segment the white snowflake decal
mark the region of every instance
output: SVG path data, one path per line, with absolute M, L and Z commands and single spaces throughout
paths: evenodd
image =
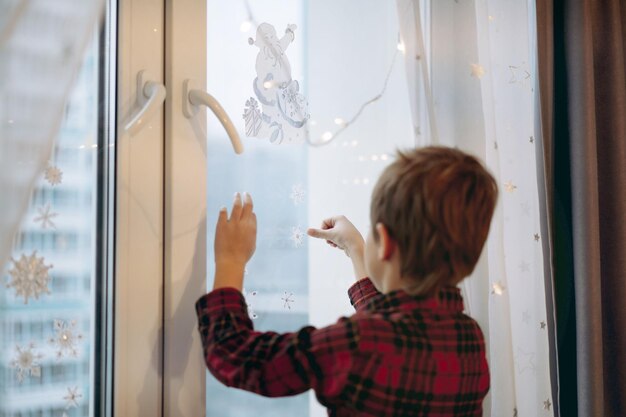
M 295 247 L 298 248 L 302 246 L 304 242 L 304 233 L 300 228 L 299 226 L 295 226 L 297 227 L 292 227 L 292 230 L 290 239 Z
M 291 305 L 295 300 L 291 297 L 293 297 L 293 293 L 289 293 L 289 295 L 285 290 L 284 295 L 284 297 L 281 297 L 281 299 L 284 303 L 284 308 L 291 309 Z
M 45 179 L 53 186 L 60 184 L 62 182 L 63 172 L 57 167 L 53 166 L 49 166 L 45 171 Z
M 292 186 L 292 190 L 290 195 L 290 199 L 294 202 L 295 207 L 304 201 L 305 192 L 303 187 L 301 184 L 297 184 Z
M 258 293 L 257 291 L 253 291 L 249 293 L 244 289 L 243 291 L 243 295 L 246 301 L 246 302 L 248 309 L 249 315 L 252 319 L 256 319 L 259 317 L 258 316 L 255 311 L 252 304 L 252 300 L 255 298 Z
M 62 320 L 54 319 L 54 327 L 55 335 L 48 341 L 56 347 L 56 356 L 58 360 L 65 356 L 78 357 L 79 352 L 77 344 L 83 339 L 83 335 L 75 329 L 77 322 L 74 320 L 68 323 Z
M 37 300 L 42 293 L 51 294 L 48 285 L 50 278 L 48 272 L 53 266 L 44 264 L 44 257 L 37 257 L 37 252 L 35 250 L 29 257 L 22 254 L 19 260 L 11 259 L 14 265 L 13 269 L 9 270 L 9 274 L 13 280 L 6 284 L 7 288 L 14 287 L 16 292 L 15 296 L 24 298 L 24 304 L 28 303 L 29 298 L 33 297 Z
M 75 408 L 79 406 L 78 402 L 83 396 L 80 392 L 78 387 L 70 388 L 69 386 L 67 389 L 67 394 L 62 398 L 66 401 L 66 405 L 65 409 Z
M 50 211 L 50 205 L 48 204 L 45 206 L 43 206 L 38 209 L 39 215 L 38 217 L 34 218 L 34 222 L 40 222 L 42 229 L 46 229 L 49 227 L 55 229 L 56 227 L 52 219 L 59 214 Z
M 25 348 L 18 345 L 16 347 L 17 354 L 15 359 L 10 362 L 10 367 L 16 369 L 16 377 L 19 383 L 22 383 L 26 376 L 39 377 L 41 376 L 41 367 L 39 362 L 44 356 L 34 351 L 36 345 L 32 342 Z

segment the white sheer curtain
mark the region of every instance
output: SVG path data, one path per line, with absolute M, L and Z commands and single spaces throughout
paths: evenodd
M 31 191 L 38 177 L 47 168 L 56 135 L 61 123 L 66 100 L 82 59 L 84 50 L 96 26 L 97 19 L 102 9 L 103 0 L 54 0 L 3 0 L 0 5 L 0 265 L 2 269 L 10 253 L 13 239 L 27 206 Z
M 430 49 L 428 67 L 431 72 L 433 122 L 438 125 L 438 143 L 462 148 L 483 158 L 500 185 L 500 198 L 485 251 L 473 275 L 462 284 L 467 312 L 478 320 L 486 336 L 492 381 L 490 393 L 485 402 L 485 416 L 554 416 L 549 357 L 548 316 L 554 313 L 547 311 L 539 213 L 534 131 L 539 120 L 535 118 L 535 63 L 534 0 L 430 0 L 430 30 L 424 34 Z M 402 38 L 419 40 L 422 36 L 415 32 L 417 25 L 401 25 Z M 417 8 L 427 3 L 416 0 L 398 0 L 398 11 L 402 10 L 403 4 L 410 2 Z M 424 93 L 415 87 L 411 92 L 413 102 Z M 416 58 L 407 52 L 406 59 L 410 61 Z M 430 137 L 422 142 L 436 142 Z

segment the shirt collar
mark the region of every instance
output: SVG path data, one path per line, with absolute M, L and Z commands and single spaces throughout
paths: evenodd
M 368 306 L 370 310 L 397 311 L 430 310 L 436 309 L 459 313 L 464 311 L 464 304 L 460 289 L 452 286 L 445 286 L 440 289 L 438 296 L 413 296 L 402 290 L 393 291 L 386 294 L 381 294 L 373 299 Z

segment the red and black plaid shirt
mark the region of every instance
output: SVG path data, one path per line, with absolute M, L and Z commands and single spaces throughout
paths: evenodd
M 330 416 L 420 416 L 441 417 L 482 416 L 482 402 L 489 389 L 489 374 L 482 331 L 474 320 L 463 314 L 463 301 L 458 288 L 450 287 L 443 289 L 438 297 L 427 298 L 410 296 L 403 291 L 393 291 L 386 295 L 378 293 L 369 279 L 363 279 L 349 288 L 350 301 L 358 312 L 349 318 L 341 318 L 336 324 L 323 328 L 305 327 L 297 332 L 283 334 L 255 331 L 248 315 L 246 303 L 241 293 L 233 288 L 218 289 L 202 297 L 196 305 L 206 364 L 211 373 L 225 385 L 272 397 L 295 395 L 313 388 L 321 404 L 328 408 Z

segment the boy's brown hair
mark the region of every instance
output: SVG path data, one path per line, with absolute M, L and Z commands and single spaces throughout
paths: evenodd
M 398 151 L 397 159 L 385 169 L 374 188 L 370 210 L 371 222 L 375 240 L 379 238 L 374 226 L 378 223 L 383 223 L 399 248 L 401 261 L 401 274 L 414 280 L 408 288 L 412 294 L 431 294 L 443 285 L 455 285 L 472 272 L 478 260 L 487 237 L 498 194 L 497 184 L 494 178 L 477 159 L 457 149 L 432 146 L 404 152 Z

